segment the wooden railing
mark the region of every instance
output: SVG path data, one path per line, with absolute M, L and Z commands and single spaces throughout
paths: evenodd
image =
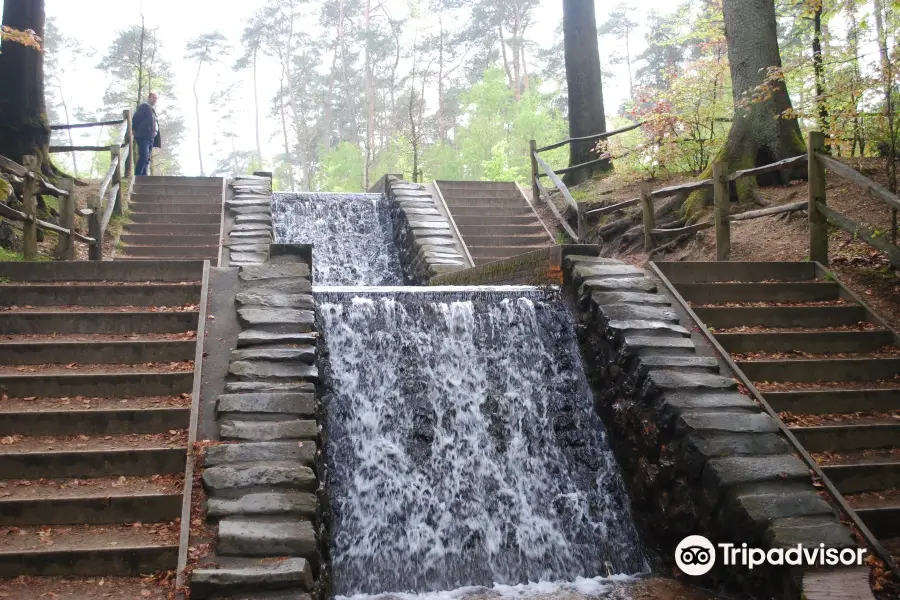
M 75 257 L 74 242 L 79 241 L 87 244 L 92 248 L 98 245 L 98 238 L 79 234 L 74 227 L 75 208 L 74 179 L 63 179 L 59 188 L 51 184 L 39 175 L 40 165 L 37 156 L 24 156 L 24 166 L 0 155 L 0 170 L 16 183 L 23 183 L 22 203 L 25 211 L 17 211 L 0 201 L 0 216 L 23 223 L 23 252 L 25 260 L 35 260 L 37 256 L 37 229 L 59 233 L 56 258 L 72 261 Z M 49 195 L 59 198 L 60 218 L 62 226 L 49 223 L 37 218 L 37 195 Z
M 110 155 L 110 166 L 100 188 L 99 194 L 88 201 L 88 209 L 82 213 L 88 217 L 89 234 L 92 238 L 102 240 L 114 212 L 121 215 L 127 211 L 135 180 L 133 155 L 134 141 L 132 126 L 131 111 L 126 109 L 121 120 L 68 125 L 55 125 L 50 128 L 54 130 L 103 126 L 121 126 L 116 143 L 109 146 L 50 146 L 50 153 L 89 151 L 108 151 Z M 89 250 L 89 259 L 94 260 L 102 260 L 102 244 L 93 244 Z
M 535 140 L 530 141 L 529 151 L 531 166 L 531 183 L 534 207 L 538 206 L 543 195 L 546 199 L 546 203 L 556 217 L 563 228 L 576 243 L 582 241 L 586 236 L 584 221 L 583 206 L 575 201 L 568 189 L 563 183 L 560 176 L 586 168 L 610 162 L 609 154 L 604 155 L 596 159 L 555 171 L 540 157 L 539 153 L 559 148 L 572 143 L 596 141 L 598 142 L 640 127 L 644 123 L 638 123 L 615 130 L 589 136 L 568 139 L 538 148 Z M 578 232 L 574 231 L 550 199 L 548 194 L 541 194 L 545 191 L 540 184 L 540 177 L 548 177 L 562 194 L 567 204 L 577 214 Z
M 90 260 L 102 260 L 102 240 L 114 212 L 126 213 L 134 183 L 133 149 L 134 143 L 130 111 L 125 110 L 121 120 L 90 123 L 51 126 L 51 130 L 117 125 L 122 127 L 114 145 L 106 146 L 50 146 L 50 153 L 84 151 L 110 151 L 110 166 L 97 196 L 89 198 L 87 209 L 78 209 L 75 205 L 74 189 L 75 183 L 73 179 L 63 178 L 57 187 L 48 182 L 39 174 L 40 166 L 38 158 L 34 156 L 25 156 L 21 165 L 0 155 L 0 170 L 8 175 L 14 182 L 23 184 L 23 199 L 24 211 L 17 211 L 0 201 L 0 216 L 23 223 L 23 252 L 25 260 L 35 260 L 37 256 L 37 229 L 58 233 L 57 259 L 72 260 L 76 259 L 74 242 L 78 241 L 89 245 L 88 254 Z M 59 198 L 59 226 L 36 218 L 38 195 L 49 195 Z M 88 235 L 81 235 L 75 228 L 75 216 L 85 217 L 88 221 Z

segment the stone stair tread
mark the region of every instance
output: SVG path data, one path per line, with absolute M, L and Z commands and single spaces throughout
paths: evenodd
M 45 397 L 37 397 L 25 399 L 8 398 L 0 401 L 0 414 L 9 412 L 24 413 L 68 412 L 113 411 L 121 410 L 125 411 L 144 410 L 179 409 L 190 409 L 191 403 L 190 394 L 169 396 L 154 396 L 126 397 L 119 396 L 107 397 L 84 397 L 78 398 L 62 397 L 51 398 Z
M 72 453 L 95 452 L 126 452 L 136 450 L 154 450 L 183 449 L 186 445 L 186 431 L 173 430 L 176 434 L 121 434 L 78 436 L 10 436 L 13 440 L 11 443 L 0 446 L 0 456 L 42 454 L 63 455 Z M 0 478 L 4 473 L 0 472 Z
M 75 478 L 24 480 L 13 483 L 4 483 L 0 489 L 0 513 L 5 503 L 25 501 L 30 500 L 35 501 L 80 498 L 98 498 L 157 495 L 181 495 L 183 482 L 181 477 L 170 475 L 165 476 L 157 476 L 86 478 Z M 27 481 L 28 485 L 22 483 Z
M 220 520 L 219 525 L 218 553 L 224 555 L 271 556 L 291 555 L 312 558 L 318 554 L 314 528 L 311 522 L 297 518 L 277 517 L 227 517 Z
M 159 586 L 145 581 L 143 577 L 113 577 L 107 576 L 83 578 L 29 576 L 18 579 L 8 579 L 3 581 L 4 600 L 18 600 L 51 599 L 56 598 L 60 600 L 94 600 L 110 598 L 125 600 L 139 599 L 144 600 L 167 600 L 169 590 L 168 586 Z M 150 594 L 144 596 L 145 591 Z
M 260 345 L 277 344 L 281 343 L 290 344 L 300 344 L 315 343 L 318 338 L 317 334 L 314 332 L 303 333 L 299 332 L 293 333 L 275 333 L 264 331 L 249 329 L 244 329 L 238 336 L 238 342 L 237 346 L 240 348 Z
M 257 441 L 297 440 L 315 440 L 318 434 L 316 421 L 296 419 L 279 421 L 252 421 L 230 418 L 220 423 L 220 435 L 223 439 L 234 440 Z
M 207 468 L 217 466 L 241 463 L 246 464 L 279 462 L 284 461 L 291 464 L 302 464 L 310 467 L 316 451 L 316 441 L 305 441 L 301 443 L 293 441 L 273 441 L 271 442 L 243 442 L 213 445 L 207 448 L 204 463 Z
M 179 529 L 176 522 L 136 527 L 129 524 L 121 525 L 77 525 L 55 526 L 46 534 L 44 526 L 25 526 L 17 527 L 14 535 L 7 535 L 0 537 L 0 556 L 5 555 L 94 550 L 121 551 L 130 548 L 161 547 L 177 547 Z
M 278 589 L 296 586 L 304 590 L 311 590 L 314 583 L 311 567 L 306 559 L 298 557 L 280 557 L 276 560 L 254 559 L 225 556 L 216 556 L 216 567 L 201 567 L 193 570 L 191 578 L 191 586 L 212 589 L 220 588 L 224 591 L 244 589 L 240 586 L 253 586 L 256 591 Z
M 90 364 L 71 363 L 70 366 L 57 364 L 16 366 L 10 365 L 0 365 L 0 379 L 18 379 L 48 377 L 81 376 L 93 376 L 98 377 L 122 375 L 175 375 L 193 372 L 193 361 L 184 361 L 178 365 L 186 365 L 186 368 L 173 369 L 170 363 L 142 364 L 118 364 L 112 363 Z
M 315 516 L 317 509 L 317 500 L 315 494 L 310 492 L 288 491 L 276 491 L 269 490 L 260 492 L 252 492 L 241 494 L 234 498 L 212 497 L 207 501 L 207 514 L 211 517 L 221 517 L 241 515 L 269 515 L 290 514 L 311 518 Z
M 313 394 L 281 392 L 256 392 L 258 393 L 224 394 L 218 397 L 216 409 L 218 413 L 265 413 L 303 415 L 313 415 L 315 410 L 315 400 Z

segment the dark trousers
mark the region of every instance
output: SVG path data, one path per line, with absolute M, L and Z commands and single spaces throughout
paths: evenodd
M 147 139 L 139 138 L 135 139 L 138 149 L 138 158 L 135 164 L 135 176 L 147 176 L 152 149 L 152 139 Z

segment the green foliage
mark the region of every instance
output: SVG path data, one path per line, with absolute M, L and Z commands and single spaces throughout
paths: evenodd
M 315 189 L 319 191 L 338 192 L 363 192 L 363 179 L 364 157 L 359 147 L 349 142 L 342 142 L 334 148 L 322 154 L 322 163 L 321 168 L 315 180 Z

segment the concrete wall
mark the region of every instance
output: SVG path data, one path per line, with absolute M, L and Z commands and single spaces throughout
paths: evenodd
M 507 259 L 452 273 L 434 276 L 428 281 L 430 285 L 561 285 L 563 281 L 563 272 L 564 258 L 571 254 L 597 257 L 600 247 L 591 245 L 566 245 L 548 247 Z

